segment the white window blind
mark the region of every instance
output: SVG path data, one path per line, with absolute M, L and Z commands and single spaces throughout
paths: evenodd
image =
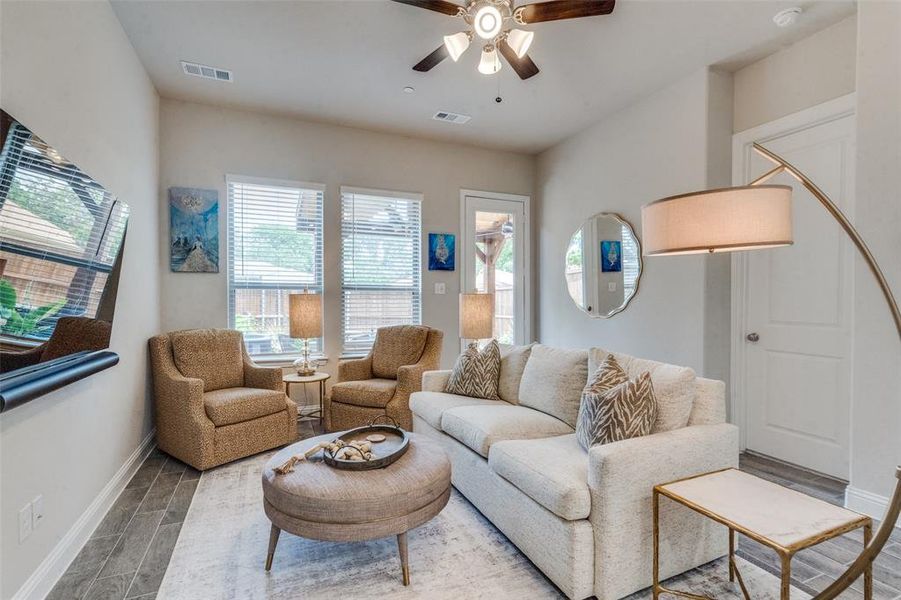
M 624 297 L 628 297 L 635 292 L 640 268 L 641 260 L 638 246 L 633 233 L 630 227 L 624 225 L 622 228 L 622 260 L 624 288 Z
M 106 282 L 112 270 L 124 237 L 128 213 L 127 206 L 21 124 L 12 122 L 0 155 L 0 331 L 6 335 L 38 340 L 48 340 L 60 316 L 96 317 Z
M 374 342 L 376 330 L 380 327 L 399 324 L 419 324 L 421 320 L 421 195 L 342 187 L 342 330 L 344 355 L 366 354 Z
M 248 352 L 257 357 L 299 354 L 303 342 L 289 337 L 289 294 L 306 291 L 322 293 L 323 239 L 323 204 L 324 186 L 318 184 L 229 176 L 227 180 L 228 208 L 228 302 L 230 326 L 243 332 Z M 319 353 L 323 352 L 322 339 L 310 340 L 310 352 Z

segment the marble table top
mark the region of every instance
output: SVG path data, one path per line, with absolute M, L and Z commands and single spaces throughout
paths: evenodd
M 664 495 L 696 506 L 721 519 L 760 536 L 781 548 L 796 550 L 821 541 L 822 536 L 842 527 L 853 528 L 854 524 L 861 525 L 869 521 L 868 517 L 735 469 L 728 469 L 693 478 L 662 485 L 656 487 Z

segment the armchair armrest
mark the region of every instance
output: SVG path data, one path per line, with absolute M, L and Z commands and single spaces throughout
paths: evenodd
M 396 394 L 406 394 L 408 397 L 411 393 L 422 390 L 423 380 L 423 374 L 427 368 L 426 364 L 419 363 L 414 365 L 405 365 L 398 368 L 397 377 L 397 390 Z
M 33 365 L 38 363 L 47 344 L 42 344 L 33 348 L 23 351 L 13 351 L 0 353 L 0 373 L 6 373 L 24 367 Z
M 361 359 L 349 359 L 340 361 L 338 367 L 338 375 L 337 382 L 354 381 L 360 381 L 372 378 L 372 359 L 371 354 Z
M 250 360 L 245 359 L 244 364 L 244 381 L 245 387 L 270 390 L 279 391 L 283 391 L 283 371 L 281 367 L 263 367 L 256 364 Z
M 451 370 L 430 370 L 422 373 L 422 391 L 441 392 L 445 390 L 448 381 L 452 372 Z

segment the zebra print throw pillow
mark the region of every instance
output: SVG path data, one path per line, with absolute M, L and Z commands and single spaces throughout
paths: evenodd
M 604 360 L 590 377 L 584 392 L 602 393 L 614 387 L 628 381 L 628 375 L 616 359 L 612 354 L 608 354 Z
M 492 339 L 481 351 L 474 345 L 470 345 L 458 358 L 446 385 L 445 392 L 466 396 L 494 400 L 500 400 L 498 393 L 498 385 L 501 359 L 499 346 L 497 341 Z
M 603 373 L 607 360 L 592 378 L 596 383 L 594 388 L 588 385 L 582 395 L 576 430 L 577 439 L 581 446 L 587 450 L 593 445 L 609 443 L 650 434 L 657 415 L 657 405 L 649 372 L 645 372 L 635 380 L 618 377 L 616 371 L 619 367 L 613 358 L 613 364 L 608 370 L 608 374 Z M 604 383 L 618 382 L 609 387 L 605 388 Z

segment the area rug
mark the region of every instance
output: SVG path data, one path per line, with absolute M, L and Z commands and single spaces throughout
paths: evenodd
M 261 471 L 271 452 L 203 473 L 157 596 L 158 599 L 287 599 L 388 598 L 396 599 L 525 598 L 563 598 L 562 594 L 514 545 L 455 490 L 446 508 L 433 520 L 408 534 L 412 585 L 402 587 L 395 538 L 353 543 L 317 542 L 282 533 L 271 572 L 264 571 L 270 525 L 262 509 Z M 718 598 L 741 598 L 740 590 L 729 582 L 724 558 L 670 580 L 667 585 Z M 753 598 L 778 598 L 779 579 L 745 560 L 739 565 Z M 633 595 L 630 600 L 651 598 L 649 590 Z M 803 600 L 809 596 L 795 589 L 792 600 Z

